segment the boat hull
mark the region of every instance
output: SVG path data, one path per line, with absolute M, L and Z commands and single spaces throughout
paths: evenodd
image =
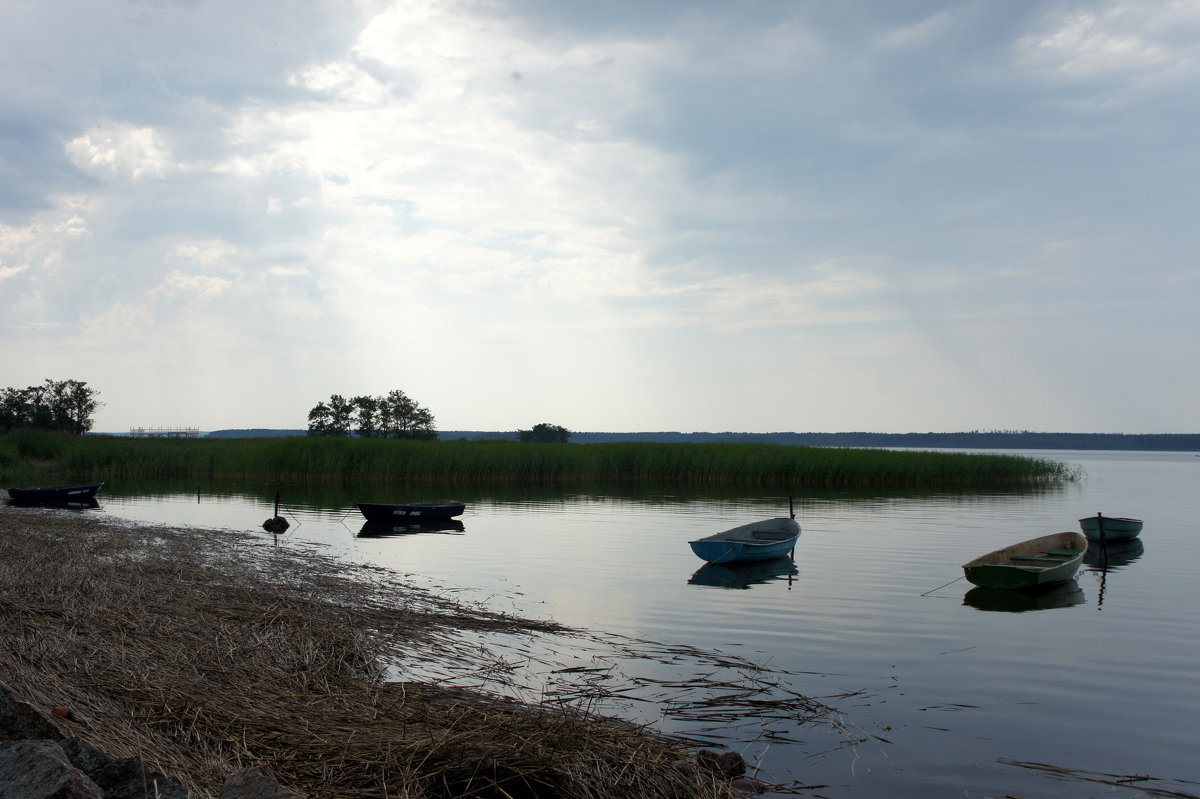
M 799 524 L 794 519 L 776 518 L 740 526 L 705 538 L 690 541 L 689 546 L 698 557 L 710 563 L 732 563 L 767 560 L 788 555 L 794 548 L 801 531 Z
M 1103 540 L 1110 542 L 1126 541 L 1137 537 L 1143 529 L 1143 520 L 1129 518 L 1092 516 L 1079 519 L 1080 526 L 1087 539 L 1100 541 L 1103 533 Z
M 1088 546 L 1086 538 L 1079 533 L 1064 532 L 1028 540 L 988 553 L 963 565 L 965 577 L 975 585 L 986 588 L 1010 590 L 1029 590 L 1064 582 L 1073 579 L 1079 569 Z
M 9 488 L 8 493 L 11 501 L 18 504 L 83 502 L 94 498 L 99 491 L 103 487 L 104 483 L 74 485 L 32 488 Z
M 438 502 L 398 504 L 356 503 L 365 518 L 371 521 L 392 521 L 401 520 L 414 522 L 423 520 L 446 519 L 461 515 L 465 509 L 465 503 L 454 501 L 436 501 Z

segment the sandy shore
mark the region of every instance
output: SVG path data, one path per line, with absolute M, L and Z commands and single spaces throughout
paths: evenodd
M 69 707 L 68 733 L 118 757 L 138 756 L 200 797 L 214 796 L 226 774 L 242 766 L 255 766 L 307 797 L 448 797 L 452 796 L 577 797 L 717 797 L 738 795 L 728 776 L 693 767 L 695 752 L 685 742 L 586 712 L 568 703 L 531 703 L 425 681 L 385 682 L 385 667 L 410 659 L 440 664 L 448 671 L 487 668 L 489 654 L 463 637 L 464 631 L 534 636 L 564 632 L 552 623 L 520 619 L 457 603 L 410 586 L 381 569 L 346 564 L 267 546 L 249 534 L 122 524 L 98 514 L 0 506 L 0 679 L 37 707 Z

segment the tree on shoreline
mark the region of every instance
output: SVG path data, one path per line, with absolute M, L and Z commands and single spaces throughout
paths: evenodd
M 57 381 L 47 378 L 43 384 L 22 389 L 4 388 L 0 393 L 0 433 L 18 429 L 27 428 L 58 431 L 81 435 L 91 430 L 94 424 L 93 416 L 102 405 L 97 399 L 99 392 L 89 387 L 84 381 L 74 380 Z
M 433 415 L 429 410 L 418 405 L 401 390 L 393 390 L 383 397 L 358 396 L 348 400 L 337 394 L 331 395 L 329 402 L 319 402 L 308 414 L 308 435 L 356 436 L 366 438 L 390 438 L 428 440 L 437 439 Z
M 568 443 L 571 433 L 567 428 L 547 423 L 539 423 L 530 430 L 524 430 L 518 431 L 518 437 L 520 442 L 545 443 Z

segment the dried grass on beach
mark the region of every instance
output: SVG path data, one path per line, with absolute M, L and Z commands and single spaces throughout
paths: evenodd
M 486 656 L 464 641 L 462 630 L 536 635 L 564 631 L 552 623 L 524 620 L 472 607 L 406 585 L 384 571 L 341 564 L 310 555 L 262 546 L 239 534 L 123 525 L 99 516 L 0 507 L 0 679 L 35 706 L 69 706 L 72 720 L 61 722 L 68 732 L 117 757 L 138 756 L 203 798 L 216 794 L 225 775 L 240 766 L 255 765 L 307 797 L 564 797 L 568 799 L 732 796 L 728 781 L 673 765 L 690 754 L 684 742 L 626 722 L 605 719 L 568 704 L 532 704 L 465 689 L 421 682 L 384 682 L 383 664 L 405 658 L 451 661 L 461 670 L 487 669 Z

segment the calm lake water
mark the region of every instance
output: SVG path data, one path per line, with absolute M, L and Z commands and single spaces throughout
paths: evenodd
M 384 565 L 498 609 L 652 641 L 717 650 L 788 672 L 786 687 L 824 700 L 838 711 L 834 720 L 808 724 L 774 718 L 712 734 L 765 770 L 768 779 L 800 781 L 825 797 L 1072 797 L 1145 795 L 1138 786 L 1200 797 L 1200 638 L 1195 609 L 1200 602 L 1200 551 L 1195 532 L 1200 513 L 1200 454 L 1038 451 L 1024 454 L 1078 464 L 1084 477 L 1060 488 L 1020 493 L 832 494 L 795 497 L 795 512 L 803 530 L 793 561 L 756 571 L 704 568 L 685 542 L 754 519 L 788 514 L 787 496 L 454 491 L 452 497 L 469 503 L 460 530 L 372 537 L 353 501 L 412 501 L 443 498 L 442 493 L 372 488 L 359 493 L 294 485 L 222 486 L 106 485 L 99 513 L 129 519 L 253 531 L 271 545 L 306 548 L 352 562 Z M 1077 519 L 1097 513 L 1145 519 L 1140 544 L 1112 554 L 1105 569 L 1094 556 L 1072 585 L 1036 601 L 975 591 L 962 578 L 961 564 L 984 552 L 1045 533 L 1078 529 Z M 277 489 L 292 528 L 277 539 L 260 531 Z M 627 713 L 681 732 L 691 728 L 648 703 L 634 703 Z M 1156 778 L 1116 789 L 1105 783 L 1127 775 Z M 660 673 L 671 664 L 651 663 L 642 667 Z M 573 655 L 584 664 L 595 653 L 581 650 Z M 1055 765 L 1056 773 L 1034 769 L 1032 763 Z

